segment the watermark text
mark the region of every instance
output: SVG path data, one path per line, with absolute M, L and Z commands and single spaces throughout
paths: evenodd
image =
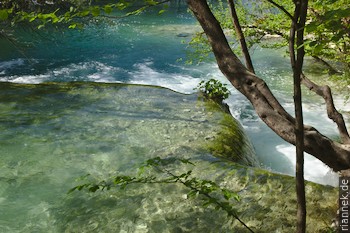
M 340 177 L 339 180 L 339 233 L 350 233 L 350 177 Z

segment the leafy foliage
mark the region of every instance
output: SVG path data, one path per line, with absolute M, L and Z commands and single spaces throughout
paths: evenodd
M 169 1 L 144 0 L 142 1 L 132 0 L 123 0 L 115 1 L 117 3 L 109 3 L 114 1 L 109 1 L 102 3 L 98 1 L 84 0 L 71 0 L 67 1 L 61 0 L 52 2 L 48 1 L 38 1 L 35 3 L 32 2 L 28 4 L 27 1 L 18 1 L 8 0 L 0 3 L 0 23 L 9 22 L 13 25 L 25 22 L 36 23 L 39 29 L 43 27 L 47 24 L 68 24 L 69 28 L 82 28 L 84 19 L 102 16 L 108 16 L 114 18 L 125 17 L 131 15 L 136 15 L 141 13 L 149 7 L 160 5 Z M 141 3 L 141 6 L 131 7 L 136 3 Z M 118 10 L 118 16 L 111 14 Z M 164 8 L 163 10 L 160 13 L 164 12 Z M 123 10 L 130 9 L 127 11 Z
M 341 91 L 344 93 L 346 93 L 345 96 L 345 101 L 347 104 L 350 100 L 350 95 L 349 91 L 350 87 L 350 71 L 348 71 L 344 73 L 339 75 L 333 75 L 331 76 L 331 80 L 336 82 L 338 85 L 334 87 L 336 90 Z M 347 112 L 348 115 L 350 115 L 350 112 Z
M 90 181 L 74 187 L 67 193 L 71 193 L 77 190 L 79 191 L 86 190 L 89 192 L 94 192 L 98 191 L 109 190 L 113 187 L 123 189 L 132 184 L 155 184 L 153 183 L 167 184 L 178 183 L 183 185 L 189 190 L 186 197 L 191 198 L 201 197 L 203 201 L 202 207 L 206 207 L 212 205 L 216 209 L 225 211 L 228 215 L 241 223 L 249 232 L 253 232 L 240 218 L 238 212 L 234 207 L 234 203 L 240 201 L 240 197 L 237 193 L 225 188 L 210 180 L 206 180 L 195 177 L 192 176 L 192 169 L 178 174 L 172 171 L 172 167 L 177 163 L 184 165 L 196 166 L 193 162 L 188 159 L 182 158 L 176 158 L 172 157 L 163 159 L 159 157 L 154 158 L 146 161 L 139 167 L 137 176 L 133 176 L 121 175 L 113 177 L 110 181 L 104 181 L 96 182 Z M 84 180 L 91 176 L 87 175 L 81 178 Z M 158 175 L 154 175 L 155 172 Z
M 335 0 L 323 1 L 319 0 L 310 2 L 309 11 L 306 27 L 305 43 L 304 43 L 306 55 L 317 58 L 318 61 L 330 61 L 328 68 L 332 69 L 332 63 L 341 63 L 344 65 L 342 69 L 346 72 L 350 69 L 350 53 L 349 49 L 350 45 L 350 22 L 349 15 L 350 7 L 347 0 Z M 255 1 L 250 0 L 246 1 L 238 0 L 236 3 L 236 10 L 247 41 L 248 47 L 259 44 L 263 47 L 272 48 L 282 48 L 288 46 L 290 24 L 291 20 L 290 16 L 293 11 L 293 2 L 287 0 L 269 1 L 265 0 Z M 221 0 L 216 4 L 212 4 L 211 8 L 215 16 L 219 21 L 222 27 L 230 40 L 233 49 L 236 54 L 240 54 L 236 45 L 237 40 L 228 7 Z M 188 43 L 192 53 L 198 56 L 193 56 L 188 59 L 191 61 L 196 60 L 200 62 L 209 55 L 209 47 L 206 37 L 201 33 L 199 33 Z M 285 13 L 270 2 L 274 2 L 285 9 Z M 291 14 L 287 16 L 286 12 Z
M 204 33 L 200 32 L 194 34 L 191 39 L 188 43 L 188 46 L 186 54 L 186 62 L 187 64 L 200 63 L 209 59 L 209 55 L 210 55 L 212 51 L 207 38 Z M 183 42 L 186 43 L 188 42 Z
M 348 69 L 350 69 L 350 53 L 349 49 L 350 43 L 350 20 L 349 16 L 350 6 L 346 3 L 347 1 L 340 0 L 336 1 L 329 1 L 329 4 L 319 1 L 317 1 L 310 6 L 310 16 L 309 22 L 306 27 L 306 32 L 310 35 L 305 43 L 306 50 L 308 54 L 315 57 L 319 57 L 327 59 L 331 61 L 337 61 L 346 64 Z
M 207 81 L 201 81 L 198 85 L 196 89 L 200 91 L 202 93 L 207 97 L 214 100 L 215 101 L 222 102 L 223 100 L 228 98 L 230 94 L 230 91 L 227 89 L 226 84 L 223 84 L 219 81 L 215 79 L 211 79 Z

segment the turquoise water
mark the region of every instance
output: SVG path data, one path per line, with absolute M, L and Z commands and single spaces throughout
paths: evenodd
M 101 19 L 97 22 L 89 22 L 83 31 L 60 29 L 48 29 L 33 33 L 28 28 L 18 31 L 18 40 L 26 42 L 18 46 L 20 51 L 7 42 L 1 39 L 0 44 L 5 50 L 0 56 L 0 81 L 5 81 L 19 83 L 38 83 L 55 81 L 60 82 L 80 81 L 103 82 L 109 83 L 118 82 L 156 85 L 166 87 L 184 93 L 192 93 L 199 81 L 204 79 L 215 78 L 227 83 L 214 62 L 207 62 L 196 65 L 185 65 L 186 53 L 186 43 L 192 34 L 199 30 L 192 16 L 188 14 L 185 6 L 173 4 L 166 14 L 159 16 L 158 11 L 120 20 L 111 20 Z M 294 175 L 294 147 L 286 143 L 277 136 L 260 121 L 249 103 L 231 87 L 232 94 L 228 101 L 233 115 L 242 123 L 252 140 L 263 166 L 274 171 Z M 284 50 L 276 51 L 264 49 L 257 47 L 252 50 L 253 59 L 259 75 L 264 78 L 279 99 L 288 110 L 293 114 L 291 74 L 288 59 L 284 54 Z M 304 107 L 306 123 L 316 126 L 322 132 L 329 136 L 336 137 L 336 126 L 327 117 L 322 105 L 322 100 L 305 91 L 305 102 Z M 307 179 L 323 183 L 334 182 L 328 180 L 328 169 L 321 163 L 309 156 L 308 160 L 314 169 L 306 171 Z M 344 105 L 341 95 L 337 100 L 338 107 L 345 110 L 350 110 L 349 104 Z M 316 66 L 310 61 L 307 66 Z M 316 78 L 322 77 L 322 74 L 317 74 Z
M 142 135 L 142 140 L 132 135 L 140 133 L 131 123 L 115 122 L 115 113 L 110 115 L 95 106 L 97 100 L 91 97 L 95 90 L 85 95 L 77 93 L 69 97 L 53 92 L 49 99 L 39 93 L 30 96 L 31 89 L 20 88 L 13 91 L 21 91 L 20 96 L 26 96 L 21 104 L 21 98 L 14 100 L 5 95 L 1 96 L 1 112 L 12 113 L 1 120 L 1 148 L 0 204 L 6 211 L 1 210 L 0 217 L 1 232 L 62 232 L 61 227 L 68 223 L 73 225 L 66 228 L 66 232 L 76 232 L 79 225 L 79 219 L 86 214 L 96 215 L 95 209 L 86 206 L 78 215 L 70 214 L 61 206 L 54 206 L 58 210 L 53 214 L 52 199 L 56 199 L 65 205 L 72 206 L 84 203 L 85 199 L 64 200 L 61 195 L 69 189 L 75 178 L 88 172 L 98 175 L 116 168 L 127 171 L 130 167 L 125 164 L 137 165 L 139 155 L 150 153 L 146 148 L 152 148 L 151 139 L 148 145 L 143 139 L 152 134 Z M 194 20 L 183 6 L 174 6 L 165 14 L 158 17 L 157 12 L 120 20 L 102 20 L 98 23 L 90 22 L 83 31 L 74 31 L 63 29 L 47 29 L 33 34 L 31 30 L 23 29 L 17 32 L 18 40 L 25 41 L 18 49 L 6 41 L 0 39 L 0 81 L 24 84 L 35 84 L 49 82 L 65 82 L 80 81 L 106 83 L 127 83 L 148 84 L 166 87 L 182 93 L 192 93 L 200 80 L 214 78 L 227 82 L 218 69 L 215 63 L 210 61 L 196 65 L 186 65 L 177 59 L 186 59 L 186 45 L 181 42 L 189 40 L 189 36 L 198 30 Z M 230 87 L 232 94 L 228 100 L 231 112 L 241 123 L 251 139 L 262 166 L 273 171 L 292 175 L 294 171 L 294 147 L 281 140 L 259 120 L 248 101 Z M 258 74 L 266 80 L 288 111 L 293 111 L 291 86 L 292 82 L 287 58 L 283 56 L 283 51 L 274 51 L 256 48 L 252 52 Z M 336 137 L 336 127 L 327 117 L 321 106 L 322 101 L 306 91 L 304 109 L 307 123 L 314 125 L 327 135 Z M 308 155 L 306 159 L 306 178 L 320 183 L 333 184 L 335 178 L 326 166 Z M 128 205 L 135 207 L 131 199 L 129 204 L 122 204 L 115 214 L 121 217 Z M 91 233 L 96 227 L 96 222 L 83 221 Z M 349 104 L 344 105 L 341 96 L 337 99 L 338 106 L 344 109 L 350 109 Z M 118 230 L 132 229 L 136 230 L 131 220 Z M 116 158 L 112 155 L 116 150 L 129 156 Z M 17 215 L 21 212 L 22 224 L 17 227 Z M 105 137 L 115 131 L 119 132 L 117 138 Z M 137 119 L 138 115 L 129 115 L 127 111 L 123 117 Z M 92 123 L 88 116 L 91 112 L 96 115 Z M 106 116 L 103 120 L 98 118 L 99 111 Z M 140 221 L 138 231 L 142 232 L 144 224 Z M 143 114 L 147 116 L 154 117 L 147 109 Z M 133 127 L 132 134 L 122 129 Z M 112 203 L 102 203 L 106 207 L 116 204 Z M 104 215 L 112 223 L 111 215 Z M 121 98 L 126 106 L 129 100 Z M 57 187 L 50 192 L 42 191 L 51 189 Z M 106 93 L 112 97 L 116 93 Z M 103 143 L 95 144 L 103 138 Z M 158 224 L 167 224 L 163 220 Z M 90 123 L 91 127 L 83 128 Z M 139 221 L 136 215 L 134 222 Z
M 182 6 L 179 13 L 170 11 L 166 16 L 159 16 L 156 12 L 138 17 L 131 17 L 127 19 L 115 21 L 109 20 L 99 20 L 103 22 L 88 22 L 84 31 L 46 29 L 33 34 L 30 30 L 26 29 L 18 32 L 20 40 L 25 40 L 26 44 L 23 53 L 30 61 L 18 54 L 6 53 L 0 60 L 9 61 L 8 66 L 4 65 L 6 70 L 1 76 L 3 81 L 26 82 L 61 81 L 131 82 L 151 78 L 143 71 L 155 72 L 167 76 L 179 75 L 185 77 L 194 71 L 187 72 L 183 70 L 183 63 L 177 63 L 176 60 L 184 57 L 186 45 L 181 43 L 190 32 L 192 33 L 194 21 Z M 10 63 L 14 61 L 14 66 Z
M 4 40 L 0 40 L 0 44 L 4 51 L 0 56 L 0 81 L 5 81 L 19 83 L 38 83 L 56 81 L 60 82 L 81 81 L 104 82 L 109 83 L 118 82 L 156 85 L 166 87 L 184 93 L 192 93 L 199 81 L 204 79 L 215 78 L 227 83 L 214 62 L 207 62 L 196 65 L 185 65 L 186 53 L 186 46 L 185 42 L 189 40 L 191 35 L 199 30 L 193 18 L 187 11 L 186 6 L 173 3 L 165 14 L 158 16 L 158 11 L 120 20 L 113 20 L 101 19 L 97 22 L 89 22 L 83 31 L 60 29 L 48 29 L 33 33 L 28 28 L 18 31 L 18 40 L 26 42 L 17 49 Z M 232 113 L 244 125 L 254 144 L 263 166 L 275 171 L 293 175 L 294 167 L 294 148 L 280 139 L 259 120 L 249 103 L 236 91 L 231 88 L 233 94 L 228 101 Z M 291 74 L 288 59 L 285 55 L 284 50 L 276 51 L 264 49 L 257 47 L 252 50 L 253 59 L 258 73 L 269 85 L 288 111 L 293 112 L 291 80 Z M 306 91 L 304 109 L 307 124 L 315 125 L 320 131 L 329 136 L 336 137 L 336 126 L 327 117 L 322 105 L 322 100 Z M 328 183 L 326 176 L 329 169 L 310 157 L 310 161 L 316 169 L 308 171 L 306 175 L 307 179 Z M 341 96 L 336 98 L 338 107 L 344 110 L 350 110 L 349 102 L 344 105 Z M 316 78 L 322 77 L 322 73 L 314 74 Z M 307 66 L 315 67 L 311 60 Z

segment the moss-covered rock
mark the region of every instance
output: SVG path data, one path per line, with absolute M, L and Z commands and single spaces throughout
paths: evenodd
M 260 166 L 259 162 L 255 154 L 253 147 L 239 122 L 229 113 L 228 106 L 206 98 L 201 98 L 208 112 L 218 115 L 217 120 L 213 121 L 218 123 L 217 128 L 213 130 L 213 136 L 205 139 L 211 139 L 213 140 L 208 140 L 209 142 L 206 147 L 209 152 L 213 155 L 217 157 L 225 159 L 244 165 L 258 167 Z

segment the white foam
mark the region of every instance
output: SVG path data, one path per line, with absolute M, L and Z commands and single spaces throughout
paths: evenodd
M 52 71 L 52 75 L 55 77 L 65 76 L 68 77 L 74 77 L 78 76 L 78 78 L 84 79 L 86 75 L 86 77 L 92 76 L 90 77 L 94 81 L 98 79 L 98 76 L 102 78 L 106 76 L 111 77 L 112 77 L 113 73 L 119 70 L 118 68 L 104 64 L 104 63 L 93 61 L 89 61 L 91 62 L 87 62 L 73 63 L 65 67 L 56 69 Z
M 17 66 L 21 66 L 24 65 L 24 59 L 19 58 L 17 59 L 16 59 L 8 61 L 0 62 L 0 70 L 5 70 L 10 69 Z
M 307 180 L 323 184 L 336 186 L 337 184 L 338 175 L 335 173 L 327 166 L 322 162 L 309 154 L 305 153 L 304 156 L 304 178 Z M 293 166 L 292 168 L 295 173 L 296 157 L 296 153 L 295 148 L 293 145 L 289 144 L 282 144 L 277 146 L 276 147 L 277 152 L 278 151 L 287 157 L 291 162 Z
M 0 77 L 0 81 L 5 82 L 9 82 L 27 84 L 38 84 L 49 80 L 50 79 L 50 75 L 44 74 L 42 75 L 30 75 L 16 76 Z
M 120 71 L 121 69 L 116 67 L 110 66 L 99 62 L 95 62 L 92 65 L 94 66 L 89 68 L 92 68 L 92 70 L 97 70 L 92 74 L 87 75 L 87 77 L 89 81 L 98 82 L 110 83 L 117 82 L 116 80 L 115 73 Z
M 193 90 L 198 84 L 200 80 L 193 77 L 189 75 L 185 75 L 177 73 L 169 73 L 158 71 L 151 67 L 154 63 L 151 61 L 146 61 L 143 63 L 139 63 L 134 65 L 135 70 L 129 72 L 130 78 L 131 78 L 130 83 L 140 84 L 155 85 L 169 88 L 175 91 L 186 93 L 191 93 L 195 91 Z
M 52 81 L 82 81 L 105 82 L 116 82 L 115 74 L 121 70 L 115 67 L 104 64 L 100 62 L 91 61 L 89 62 L 73 63 L 66 66 L 54 69 L 55 70 L 48 71 L 42 74 L 34 75 L 7 76 L 0 77 L 0 81 L 11 82 L 15 83 L 38 84 L 43 82 Z
M 239 120 L 243 127 L 251 138 L 254 146 L 257 151 L 264 154 L 262 160 L 266 162 L 277 160 L 272 156 L 279 156 L 281 161 L 283 161 L 283 155 L 290 161 L 290 165 L 285 164 L 273 163 L 273 166 L 281 166 L 279 167 L 271 167 L 272 171 L 285 173 L 286 174 L 294 175 L 295 171 L 295 165 L 296 161 L 295 156 L 295 146 L 281 140 L 269 129 L 265 125 L 258 117 L 248 100 L 235 90 L 231 90 L 231 85 L 228 86 L 232 94 L 227 101 L 232 115 Z M 333 121 L 328 118 L 325 105 L 323 105 L 322 100 L 317 102 L 310 102 L 307 98 L 303 105 L 304 117 L 305 124 L 311 125 L 317 128 L 322 133 L 330 137 L 333 137 L 337 135 L 337 128 Z M 305 179 L 311 181 L 318 183 L 336 186 L 338 181 L 338 175 L 322 162 L 309 154 L 305 153 Z M 283 106 L 290 114 L 294 115 L 294 104 L 291 98 L 287 98 L 284 93 L 277 90 L 272 90 L 275 95 L 278 96 Z M 350 109 L 350 104 L 344 106 L 344 101 L 340 98 L 335 100 L 337 106 L 341 109 Z M 222 80 L 222 76 L 217 68 L 217 73 L 213 75 L 214 78 Z M 271 166 L 268 164 L 263 164 L 263 166 L 267 167 Z M 289 168 L 284 171 L 287 166 Z

